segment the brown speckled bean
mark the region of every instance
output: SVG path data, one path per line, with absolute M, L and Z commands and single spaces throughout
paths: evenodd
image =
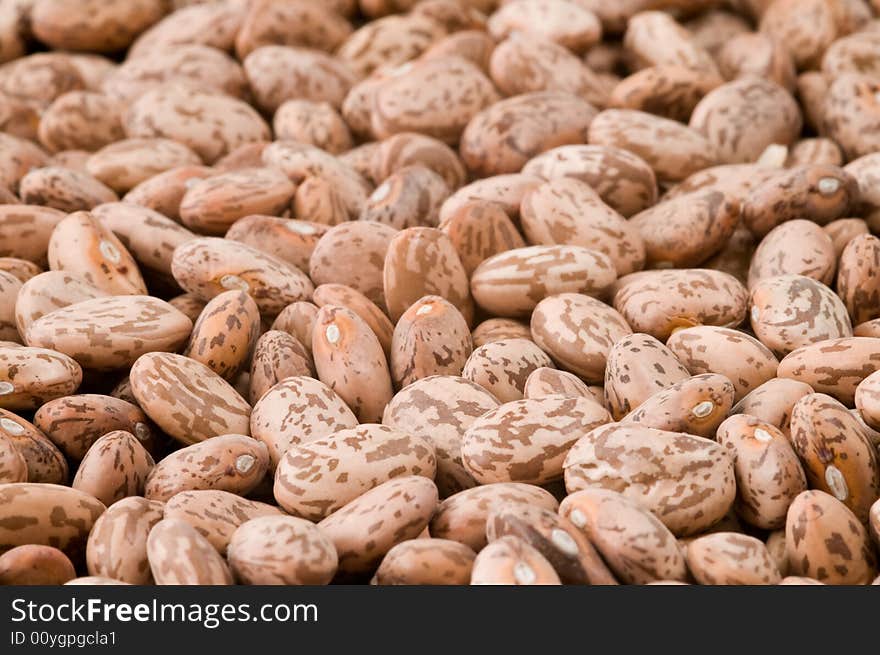
M 733 383 L 735 390 L 735 400 L 738 401 L 754 389 L 775 377 L 778 361 L 768 348 L 756 339 L 744 333 L 732 329 L 713 326 L 700 326 L 678 330 L 667 340 L 667 346 L 693 375 L 712 373 L 724 375 Z
M 869 507 L 880 495 L 880 464 L 875 449 L 866 436 L 859 422 L 841 403 L 822 393 L 806 395 L 796 403 L 792 411 L 791 428 L 791 441 L 804 466 L 811 487 L 827 492 L 843 503 L 863 521 L 867 519 Z
M 520 482 L 538 485 L 560 479 L 562 475 L 562 464 L 569 449 L 584 433 L 611 420 L 608 412 L 591 399 L 548 396 L 543 398 L 517 400 L 506 403 L 476 419 L 464 432 L 461 445 L 462 461 L 469 473 L 481 484 L 500 482 Z
M 570 493 L 595 486 L 618 491 L 650 510 L 676 535 L 683 536 L 699 533 L 721 519 L 732 505 L 735 495 L 734 461 L 723 448 L 708 439 L 644 427 L 636 424 L 626 425 L 612 424 L 593 430 L 576 442 L 566 457 L 564 465 L 566 488 Z
M 251 408 L 243 398 L 224 380 L 205 365 L 183 356 L 170 353 L 148 353 L 140 357 L 131 368 L 130 378 L 132 391 L 139 405 L 150 418 L 168 434 L 184 444 L 192 444 L 224 434 L 248 434 Z
M 252 519 L 244 523 L 235 531 L 229 544 L 227 556 L 232 573 L 239 582 L 246 584 L 318 585 L 328 583 L 336 573 L 337 555 L 334 545 L 314 524 L 306 520 L 288 516 L 265 516 Z
M 687 557 L 689 569 L 700 584 L 721 585 L 761 585 L 778 584 L 781 579 L 779 572 L 764 544 L 757 538 L 734 532 L 717 532 L 694 540 L 687 546 Z
M 748 295 L 744 286 L 733 276 L 723 272 L 705 269 L 682 269 L 666 271 L 649 271 L 634 273 L 619 279 L 615 286 L 613 301 L 614 308 L 621 314 L 633 330 L 649 334 L 660 340 L 666 340 L 676 328 L 698 325 L 712 325 L 726 327 L 738 327 L 745 318 L 748 301 Z
M 142 495 L 147 478 L 155 464 L 154 460 L 135 436 L 125 431 L 112 431 L 97 439 L 85 454 L 71 483 L 72 488 L 88 493 L 98 499 L 108 507 L 126 497 Z
M 764 529 L 777 529 L 784 526 L 788 509 L 795 497 L 807 487 L 806 477 L 788 438 L 781 430 L 772 424 L 747 414 L 738 414 L 730 417 L 719 426 L 716 440 L 733 455 L 737 486 L 737 498 L 735 506 L 738 515 L 748 523 Z
M 373 572 L 389 550 L 399 543 L 414 538 L 427 526 L 437 507 L 438 501 L 437 488 L 428 477 L 405 475 L 384 482 L 351 501 L 336 512 L 318 523 L 318 527 L 335 546 L 339 560 L 339 573 L 354 575 Z
M 521 399 L 527 378 L 536 368 L 553 366 L 553 362 L 546 353 L 530 340 L 523 338 L 513 338 L 489 342 L 475 349 L 464 365 L 462 376 L 478 384 L 488 391 L 502 402 Z
M 789 510 L 786 523 L 786 548 L 792 574 L 810 577 L 826 584 L 868 584 L 876 574 L 876 559 L 871 549 L 870 539 L 865 528 L 847 507 L 832 496 L 822 491 L 812 490 L 802 492 L 794 501 Z
M 687 576 L 687 566 L 674 535 L 651 513 L 632 500 L 617 492 L 598 488 L 590 488 L 570 494 L 560 504 L 559 513 L 587 536 L 619 579 L 626 584 L 643 584 L 657 580 L 673 580 L 684 581 Z
M 183 520 L 165 518 L 155 524 L 149 534 L 146 544 L 148 559 L 154 580 L 157 585 L 233 585 L 233 578 L 226 562 L 216 551 L 210 543 L 191 526 Z
M 777 372 L 777 377 L 793 379 L 808 383 L 816 392 L 829 394 L 849 406 L 853 404 L 855 391 L 860 382 L 880 368 L 880 339 L 867 337 L 849 337 L 815 342 L 792 351 L 781 360 Z
M 260 482 L 267 472 L 269 460 L 266 445 L 248 436 L 233 434 L 225 434 L 191 445 L 171 453 L 153 467 L 145 481 L 144 496 L 149 499 L 165 502 L 181 491 L 204 489 L 227 491 L 244 495 L 251 491 Z
M 437 464 L 436 482 L 440 496 L 444 498 L 465 489 L 475 486 L 476 482 L 462 463 L 461 444 L 467 429 L 482 415 L 498 407 L 499 403 L 494 396 L 475 383 L 460 377 L 452 376 L 430 376 L 416 381 L 399 391 L 387 406 L 383 415 L 382 424 L 426 440 L 434 446 Z
M 86 551 L 86 561 L 89 573 L 94 576 L 104 576 L 131 584 L 152 584 L 153 578 L 147 557 L 147 539 L 151 529 L 163 518 L 164 503 L 139 497 L 130 497 L 117 502 L 98 518 L 89 536 Z
M 436 470 L 436 459 L 430 442 L 382 425 L 362 424 L 356 428 L 340 430 L 326 437 L 292 445 L 281 459 L 275 477 L 275 498 L 288 513 L 314 521 L 321 520 L 385 481 L 405 475 L 422 476 L 432 480 Z
M 385 555 L 374 577 L 374 584 L 381 585 L 464 585 L 470 583 L 472 569 L 476 554 L 470 547 L 450 540 L 429 538 L 409 540 L 396 545 Z

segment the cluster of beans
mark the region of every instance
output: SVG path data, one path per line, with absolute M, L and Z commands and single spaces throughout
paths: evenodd
M 880 549 L 880 103 L 880 0 L 0 0 L 0 584 L 877 584 Z

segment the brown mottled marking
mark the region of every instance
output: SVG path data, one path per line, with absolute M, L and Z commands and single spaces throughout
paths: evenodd
M 736 512 L 743 520 L 762 529 L 778 529 L 784 526 L 788 507 L 796 496 L 807 488 L 807 481 L 796 453 L 786 435 L 776 425 L 747 414 L 732 415 L 717 428 L 716 440 L 733 455 L 737 487 Z
M 147 91 L 130 105 L 124 119 L 125 132 L 130 137 L 150 138 L 157 137 L 167 138 L 189 146 L 205 163 L 211 164 L 237 146 L 266 139 L 271 135 L 269 127 L 256 110 L 242 101 L 218 92 L 205 91 L 196 87 L 179 84 L 169 84 Z
M 86 281 L 84 277 L 64 271 L 47 271 L 32 278 L 22 285 L 14 305 L 15 311 L 15 322 L 20 335 L 24 335 L 32 323 L 51 312 L 82 301 L 111 295 Z
M 627 16 L 626 31 L 623 44 L 626 50 L 632 57 L 639 68 L 652 66 L 673 64 L 693 69 L 717 73 L 716 66 L 711 56 L 700 44 L 697 38 L 688 30 L 667 13 L 656 11 L 645 11 Z
M 831 238 L 827 231 L 812 221 L 795 219 L 783 223 L 772 229 L 761 241 L 754 253 L 748 272 L 748 287 L 752 289 L 759 280 L 776 276 L 794 274 L 807 276 L 828 285 L 833 281 L 835 272 L 837 255 Z
M 326 437 L 291 446 L 280 460 L 275 476 L 274 497 L 288 513 L 315 521 L 331 515 L 344 505 L 385 481 L 402 476 L 422 476 L 433 480 L 436 470 L 436 459 L 433 447 L 428 440 L 404 433 L 383 425 L 363 424 L 357 427 L 339 430 Z
M 52 545 L 63 551 L 75 562 L 79 563 L 85 553 L 86 540 L 96 520 L 105 510 L 105 505 L 90 495 L 71 488 L 53 484 L 31 483 L 13 483 L 0 486 L 0 552 L 4 552 L 16 546 L 30 544 Z
M 749 316 L 752 329 L 757 338 L 778 356 L 784 356 L 798 348 L 811 344 L 852 336 L 851 323 L 844 304 L 836 294 L 820 282 L 801 275 L 784 275 L 760 280 L 751 291 Z
M 473 564 L 471 579 L 471 584 L 506 585 L 559 585 L 561 582 L 551 563 L 536 549 L 521 539 L 514 536 L 504 536 L 494 541 L 480 551 Z
M 559 395 L 571 398 L 579 398 L 596 399 L 589 387 L 579 378 L 574 374 L 547 367 L 541 367 L 531 372 L 526 380 L 523 392 L 526 399 L 541 398 L 552 395 Z
M 0 433 L 0 484 L 22 482 L 26 482 L 28 478 L 28 465 L 27 461 L 19 451 L 14 441 L 4 433 Z
M 759 539 L 735 532 L 718 532 L 694 539 L 687 547 L 687 559 L 689 569 L 700 584 L 719 585 L 770 585 L 780 583 L 781 576 L 766 547 Z
M 182 223 L 201 234 L 222 235 L 240 218 L 256 214 L 276 216 L 286 209 L 295 192 L 295 186 L 283 172 L 270 168 L 243 168 L 196 181 L 185 193 L 181 200 L 179 211 Z
M 338 511 L 318 523 L 318 527 L 335 546 L 339 559 L 338 571 L 344 575 L 355 575 L 373 572 L 390 549 L 399 543 L 417 537 L 428 524 L 437 507 L 438 495 L 436 487 L 430 479 L 420 476 L 404 476 L 386 481 L 348 503 Z
M 854 177 L 844 169 L 829 165 L 808 165 L 778 171 L 752 189 L 742 205 L 742 222 L 757 236 L 762 237 L 775 227 L 789 220 L 806 219 L 822 224 L 847 216 L 850 209 L 858 206 L 859 188 Z
M 521 399 L 529 375 L 537 368 L 553 366 L 553 362 L 545 352 L 529 339 L 516 338 L 492 341 L 474 350 L 466 362 L 462 372 L 463 377 L 478 384 L 503 402 Z
M 178 519 L 162 519 L 151 529 L 146 544 L 149 563 L 156 585 L 233 585 L 232 575 L 225 561 L 204 537 L 185 521 Z
M 846 506 L 824 491 L 811 490 L 802 492 L 794 501 L 789 509 L 786 524 L 786 547 L 792 575 L 806 576 L 827 584 L 868 584 L 876 574 L 876 561 L 866 529 Z
M 313 300 L 318 307 L 328 304 L 344 306 L 354 312 L 368 324 L 379 340 L 386 354 L 390 354 L 392 336 L 394 326 L 383 311 L 374 303 L 361 293 L 349 286 L 341 284 L 322 284 L 315 289 Z M 309 350 L 311 340 L 309 338 Z
M 608 352 L 606 365 L 604 369 L 604 389 L 605 403 L 614 418 L 619 420 L 653 394 L 689 377 L 689 371 L 669 348 L 652 336 L 645 334 L 631 334 L 617 341 Z
M 317 102 L 303 99 L 291 99 L 285 101 L 275 113 L 273 120 L 273 129 L 278 140 L 292 140 L 313 145 L 333 154 L 338 155 L 352 148 L 353 138 L 347 124 L 337 110 L 326 101 Z
M 53 311 L 39 318 L 28 326 L 25 337 L 29 345 L 50 349 L 68 356 L 87 369 L 112 370 L 131 366 L 141 355 L 151 352 L 172 352 L 178 350 L 190 335 L 192 324 L 191 320 L 169 304 L 155 297 L 146 295 L 119 295 L 85 300 Z
M 397 393 L 385 409 L 382 421 L 385 425 L 424 439 L 433 444 L 437 461 L 436 483 L 442 499 L 464 489 L 475 486 L 476 482 L 463 466 L 461 459 L 461 442 L 467 428 L 481 415 L 497 407 L 498 403 L 494 396 L 480 386 L 461 377 L 449 376 L 430 376 L 412 383 Z
M 282 380 L 297 376 L 315 376 L 315 368 L 308 352 L 297 338 L 285 332 L 274 330 L 270 330 L 262 334 L 254 345 L 249 378 L 249 401 L 255 405 L 269 389 Z
M 15 449 L 24 459 L 27 471 L 27 477 L 20 482 L 44 482 L 52 484 L 67 484 L 69 472 L 67 462 L 61 452 L 36 426 L 17 415 L 4 409 L 0 409 L 0 433 L 7 438 Z
M 622 582 L 629 584 L 642 584 L 659 580 L 673 580 L 684 581 L 687 577 L 687 567 L 683 555 L 673 534 L 654 515 L 626 496 L 610 490 L 594 488 L 579 491 L 569 495 L 560 504 L 559 513 L 586 536 L 594 545 L 608 565 Z
M 252 298 L 244 291 L 230 290 L 215 297 L 204 306 L 193 328 L 183 354 L 188 357 L 204 364 L 226 380 L 233 380 L 245 365 L 252 352 L 260 332 L 260 316 L 258 307 Z
M 552 90 L 568 92 L 598 106 L 607 105 L 608 91 L 603 79 L 589 67 L 576 55 L 564 46 L 538 35 L 530 35 L 520 32 L 512 32 L 496 46 L 489 54 L 488 69 L 494 83 L 506 96 L 514 96 L 526 93 Z
M 357 427 L 357 419 L 345 403 L 334 391 L 318 380 L 303 376 L 296 376 L 282 380 L 266 392 L 254 406 L 250 419 L 251 435 L 266 444 L 270 459 L 270 469 L 274 471 L 280 459 L 291 446 L 323 438 L 339 430 Z
M 590 383 L 600 383 L 604 376 L 608 352 L 614 344 L 633 332 L 623 317 L 613 308 L 590 296 L 576 293 L 562 293 L 544 298 L 535 307 L 531 317 L 531 333 L 535 343 L 551 356 L 560 367 L 578 375 Z
M 390 357 L 390 371 L 395 385 L 401 389 L 420 379 L 434 375 L 460 375 L 465 364 L 473 349 L 471 335 L 466 320 L 454 305 L 440 296 L 427 295 L 423 297 L 410 306 L 399 319 L 393 333 Z
M 43 404 L 34 415 L 34 425 L 41 430 L 71 459 L 80 460 L 95 441 L 100 437 L 115 430 L 124 430 L 134 435 L 150 453 L 158 452 L 159 443 L 157 431 L 140 408 L 122 399 L 96 394 L 78 394 L 56 399 Z
M 205 365 L 183 356 L 170 353 L 148 353 L 140 357 L 133 365 L 130 372 L 131 389 L 139 405 L 152 420 L 171 436 L 185 444 L 190 444 L 224 434 L 248 434 L 251 408 L 243 398 L 224 380 Z
M 699 132 L 681 123 L 645 112 L 629 109 L 606 109 L 595 117 L 589 126 L 588 143 L 592 145 L 617 148 L 630 151 L 651 167 L 658 181 L 662 183 L 679 182 L 696 172 L 719 163 L 715 147 Z
M 252 297 L 264 315 L 274 316 L 291 303 L 309 298 L 314 288 L 307 275 L 294 266 L 252 247 L 235 241 L 217 238 L 207 237 L 193 240 L 179 246 L 174 252 L 171 266 L 174 277 L 183 289 L 207 301 L 228 290 L 244 290 Z
M 722 375 L 709 373 L 690 377 L 653 394 L 620 420 L 620 424 L 637 424 L 652 428 L 675 432 L 682 432 L 711 439 L 715 437 L 716 430 L 731 409 L 734 401 L 734 388 L 732 382 Z
M 568 519 L 548 509 L 515 503 L 508 505 L 502 505 L 492 511 L 487 519 L 487 538 L 490 546 L 496 539 L 509 535 L 517 537 L 532 546 L 546 558 L 564 584 L 616 585 L 617 581 L 592 544 Z
M 19 193 L 23 202 L 27 204 L 43 205 L 67 212 L 87 211 L 102 203 L 118 201 L 118 197 L 114 191 L 86 172 L 58 166 L 45 166 L 41 168 L 35 168 L 22 177 L 19 186 Z
M 563 462 L 571 446 L 585 433 L 611 420 L 608 412 L 591 399 L 548 396 L 540 399 L 525 399 L 508 402 L 476 419 L 464 432 L 461 447 L 462 462 L 470 474 L 481 484 L 497 482 L 521 482 L 539 485 L 559 479 L 562 475 Z
M 349 406 L 361 422 L 379 421 L 383 411 L 393 395 L 392 383 L 387 361 L 378 339 L 366 323 L 354 312 L 336 305 L 326 305 L 320 309 L 316 318 L 312 338 L 312 353 L 318 378 L 336 392 Z
M 512 173 L 492 176 L 476 180 L 466 185 L 461 187 L 444 202 L 440 211 L 441 224 L 446 221 L 465 204 L 474 201 L 486 201 L 498 204 L 512 220 L 516 220 L 519 215 L 521 199 L 528 190 L 541 184 L 542 179 L 534 174 Z
M 164 517 L 184 520 L 191 525 L 214 546 L 219 553 L 225 554 L 230 540 L 236 529 L 242 524 L 254 518 L 271 515 L 280 515 L 284 513 L 276 506 L 244 498 L 231 492 L 219 490 L 192 490 L 180 492 L 171 497 L 165 505 Z
M 802 118 L 797 102 L 787 90 L 769 79 L 751 75 L 721 85 L 704 96 L 694 109 L 689 122 L 690 128 L 705 138 L 712 151 L 716 153 L 721 163 L 743 163 L 755 161 L 770 144 L 790 145 L 801 134 Z
M 578 246 L 550 245 L 514 249 L 493 256 L 481 263 L 474 272 L 471 279 L 471 288 L 474 298 L 481 307 L 497 316 L 518 317 L 528 315 L 542 299 L 558 294 L 567 293 L 578 293 L 599 297 L 604 296 L 616 278 L 616 270 L 610 258 L 598 251 Z
M 336 572 L 338 560 L 334 545 L 322 531 L 312 523 L 306 520 L 290 516 L 273 515 L 254 518 L 242 524 L 233 534 L 228 547 L 227 557 L 232 573 L 240 583 L 255 585 L 317 585 L 330 583 Z
M 784 378 L 773 378 L 758 387 L 748 394 L 731 409 L 731 414 L 747 414 L 778 427 L 786 436 L 790 431 L 791 411 L 796 402 L 802 397 L 813 392 L 812 388 L 806 383 Z
M 298 45 L 328 52 L 334 51 L 352 33 L 352 27 L 343 15 L 341 3 L 278 3 L 271 0 L 256 0 L 249 7 L 235 41 L 235 50 L 239 58 L 243 59 L 251 52 L 263 45 L 278 43 L 289 45 Z
M 127 497 L 143 495 L 146 480 L 155 465 L 154 460 L 135 436 L 130 433 L 120 430 L 108 433 L 96 440 L 85 455 L 71 484 L 73 488 L 90 494 L 109 507 L 115 502 Z
M 613 306 L 624 318 L 634 331 L 646 333 L 664 341 L 678 328 L 703 324 L 733 327 L 740 325 L 745 317 L 748 303 L 748 294 L 744 286 L 733 276 L 723 272 L 705 269 L 681 269 L 665 271 L 659 270 L 638 272 L 620 278 L 612 288 Z
M 370 160 L 371 176 L 378 182 L 386 179 L 395 172 L 408 166 L 417 165 L 426 167 L 438 174 L 444 179 L 450 191 L 454 191 L 463 185 L 466 180 L 465 170 L 456 152 L 442 141 L 419 133 L 410 132 L 396 134 L 378 144 Z
M 466 545 L 454 541 L 443 539 L 428 538 L 409 540 L 396 545 L 386 554 L 373 579 L 373 583 L 379 585 L 465 585 L 470 583 L 472 567 L 477 554 Z
M 461 312 L 467 322 L 471 324 L 473 317 L 473 306 L 467 275 L 452 241 L 445 233 L 435 228 L 415 227 L 399 231 L 389 242 L 383 269 L 383 287 L 389 315 L 392 321 L 397 321 L 410 306 L 425 295 L 436 295 L 445 298 Z
M 260 214 L 252 214 L 236 220 L 225 234 L 225 238 L 243 243 L 291 264 L 304 272 L 308 271 L 310 258 L 319 240 L 330 229 L 327 225 L 309 220 L 295 220 Z
M 352 221 L 333 227 L 322 236 L 315 248 L 310 259 L 309 274 L 315 284 L 339 283 L 349 286 L 362 294 L 381 308 L 385 308 L 385 297 L 383 289 L 383 269 L 389 245 L 397 230 L 393 227 L 377 223 L 360 221 Z
M 637 424 L 627 425 L 612 424 L 594 429 L 576 442 L 567 455 L 564 464 L 566 490 L 570 492 L 596 486 L 621 492 L 653 512 L 677 536 L 695 534 L 711 526 L 725 515 L 734 501 L 735 484 L 733 460 L 723 448 L 708 439 L 644 427 Z
M 644 160 L 629 151 L 610 146 L 594 145 L 568 145 L 554 148 L 531 159 L 523 168 L 523 173 L 551 181 L 563 177 L 569 177 L 584 182 L 597 192 L 603 202 L 625 217 L 629 217 L 655 204 L 658 196 L 657 185 L 653 170 Z
M 513 482 L 486 484 L 461 491 L 449 497 L 440 504 L 430 523 L 430 533 L 432 537 L 452 540 L 466 545 L 478 552 L 487 544 L 486 533 L 486 524 L 489 514 L 502 504 L 519 503 L 545 508 L 555 512 L 560 504 L 549 492 L 538 486 Z
M 765 382 L 775 377 L 778 361 L 768 348 L 752 337 L 740 331 L 716 326 L 700 326 L 678 330 L 667 340 L 667 346 L 687 368 L 694 375 L 714 373 L 726 376 L 735 387 L 735 400 L 739 401 L 747 394 Z
M 419 132 L 453 145 L 457 143 L 470 120 L 482 110 L 498 102 L 500 96 L 492 83 L 476 65 L 461 57 L 449 57 L 414 61 L 390 71 L 378 86 L 373 96 L 371 118 L 371 130 L 380 140 L 401 132 Z
M 789 378 L 808 383 L 816 392 L 828 394 L 849 406 L 853 405 L 856 388 L 866 378 L 880 368 L 880 339 L 868 337 L 849 337 L 836 339 L 828 339 L 805 345 L 791 352 L 781 360 L 777 372 L 778 377 Z
M 163 138 L 130 138 L 118 140 L 105 145 L 87 159 L 85 166 L 86 171 L 118 194 L 123 194 L 155 175 L 182 166 L 202 164 L 200 157 L 184 144 L 174 140 Z
M 0 256 L 9 256 L 22 258 L 44 266 L 47 260 L 48 243 L 55 226 L 67 215 L 63 212 L 52 208 L 35 205 L 0 205 Z M 2 161 L 0 161 L 0 170 L 2 170 Z
M 315 320 L 319 309 L 315 304 L 305 301 L 298 301 L 286 306 L 277 316 L 269 328 L 273 330 L 279 330 L 290 334 L 295 337 L 310 355 L 312 348 L 312 334 Z
M 140 183 L 130 190 L 122 199 L 125 203 L 138 205 L 155 211 L 171 220 L 180 221 L 180 203 L 187 189 L 187 184 L 193 179 L 203 179 L 213 174 L 214 169 L 203 166 L 182 166 L 160 173 Z
M 173 452 L 157 463 L 146 477 L 143 494 L 146 498 L 165 502 L 181 491 L 204 489 L 228 491 L 245 496 L 261 482 L 268 469 L 268 452 L 264 444 L 248 436 L 235 434 L 227 434 L 208 439 Z
M 287 100 L 300 98 L 316 102 L 327 102 L 334 107 L 339 107 L 358 78 L 344 60 L 311 48 L 279 45 L 274 43 L 261 46 L 245 57 L 242 63 L 257 106 L 271 116 Z
M 337 197 L 349 217 L 354 219 L 363 208 L 369 195 L 370 185 L 359 172 L 343 161 L 312 145 L 290 141 L 276 141 L 265 147 L 262 153 L 262 161 L 267 167 L 281 169 L 293 183 L 299 184 L 313 177 L 319 177 L 333 188 L 333 197 Z
M 88 537 L 86 559 L 89 574 L 93 576 L 103 576 L 131 584 L 152 584 L 153 578 L 147 556 L 147 539 L 151 530 L 163 517 L 164 504 L 160 502 L 134 496 L 116 502 L 97 520 Z
M 85 281 L 109 294 L 146 294 L 147 290 L 135 260 L 119 239 L 94 215 L 85 211 L 70 210 L 74 212 L 61 221 L 53 232 L 48 245 L 48 257 L 51 270 L 63 270 L 83 277 Z M 114 197 L 101 202 L 116 201 Z
M 472 332 L 474 348 L 478 348 L 491 342 L 512 339 L 524 339 L 531 340 L 531 331 L 529 325 L 515 319 L 497 318 L 492 318 L 484 321 L 475 327 Z
M 586 182 L 571 176 L 564 176 L 549 181 L 527 192 L 520 207 L 521 223 L 525 235 L 530 244 L 543 245 L 559 244 L 580 246 L 599 251 L 611 259 L 619 275 L 627 274 L 641 269 L 645 263 L 645 243 L 635 224 L 629 222 L 605 203 L 599 194 Z
M 597 114 L 596 108 L 586 101 L 569 93 L 558 91 L 541 91 L 510 97 L 495 103 L 478 113 L 471 119 L 461 136 L 460 151 L 462 159 L 470 171 L 480 178 L 519 172 L 530 158 L 557 146 L 584 142 L 591 122 Z
M 77 2 L 58 1 L 45 3 L 33 8 L 29 21 L 38 39 L 52 48 L 62 50 L 104 52 L 115 52 L 127 48 L 141 32 L 163 17 L 167 7 L 159 0 L 140 0 L 136 2 L 109 3 L 98 0 L 81 0 Z
M 838 259 L 845 248 L 851 240 L 862 234 L 869 234 L 870 230 L 866 221 L 859 218 L 842 218 L 831 222 L 823 226 L 823 230 L 830 236 L 834 249 L 835 255 Z
M 804 466 L 811 488 L 827 492 L 843 503 L 862 521 L 866 521 L 870 506 L 880 495 L 880 465 L 876 451 L 859 422 L 844 405 L 827 395 L 818 393 L 804 396 L 795 405 L 792 411 L 791 428 L 791 441 Z
M 337 54 L 345 62 L 361 77 L 365 77 L 381 66 L 396 66 L 417 57 L 445 32 L 441 24 L 424 15 L 412 12 L 404 15 L 391 15 L 367 23 L 351 35 L 339 48 Z

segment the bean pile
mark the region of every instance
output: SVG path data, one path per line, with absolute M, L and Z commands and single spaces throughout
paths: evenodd
M 880 91 L 880 0 L 0 0 L 0 584 L 879 584 L 880 538 Z

